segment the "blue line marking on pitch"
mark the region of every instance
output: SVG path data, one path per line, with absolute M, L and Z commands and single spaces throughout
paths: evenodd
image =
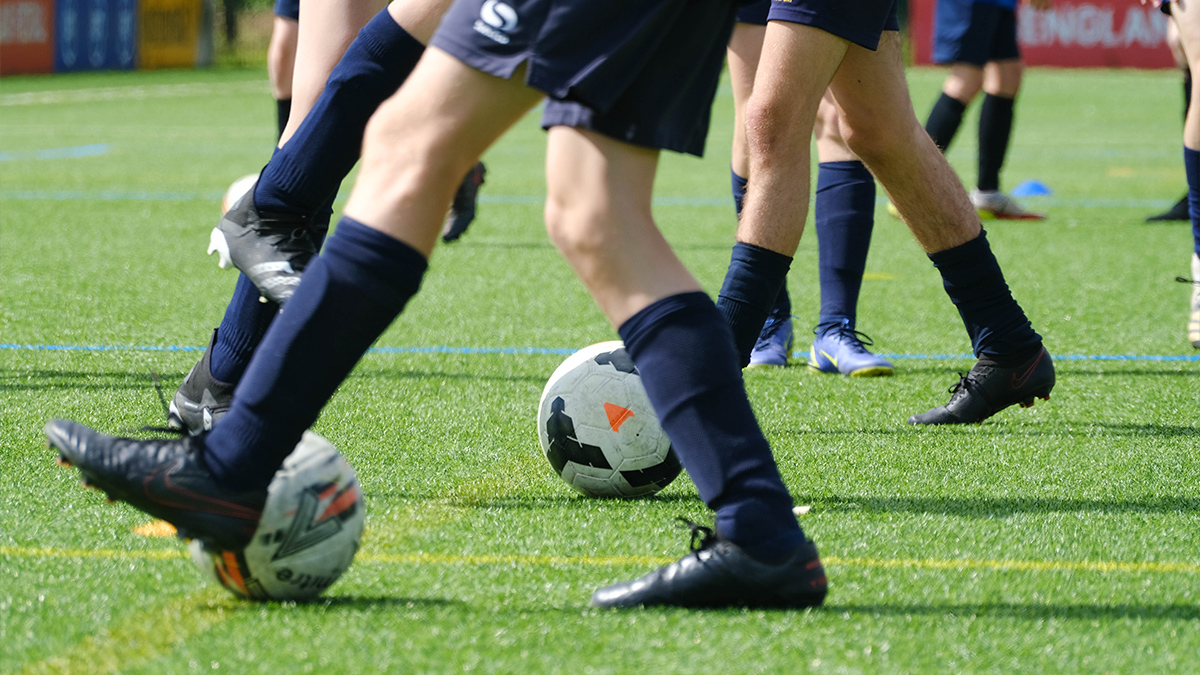
M 111 145 L 105 143 L 47 149 L 15 151 L 0 151 L 0 162 L 26 160 L 70 159 L 102 155 L 108 153 Z
M 195 192 L 116 190 L 71 190 L 53 191 L 31 190 L 0 190 L 0 199 L 54 201 L 86 200 L 91 201 L 159 201 L 168 202 L 191 201 L 221 201 L 224 192 L 199 193 Z
M 367 353 L 389 354 L 521 355 L 569 355 L 579 350 L 572 348 L 510 347 L 477 347 L 428 346 L 424 347 L 376 347 L 369 349 Z M 105 352 L 110 351 L 178 352 L 204 352 L 205 346 L 60 345 L 0 344 L 0 350 Z M 1104 355 L 1067 354 L 1053 356 L 1056 361 L 1123 361 L 1146 362 L 1200 362 L 1200 355 Z M 975 356 L 971 354 L 908 354 L 878 353 L 883 358 L 903 360 L 974 360 Z M 795 352 L 792 356 L 798 359 L 806 357 L 807 353 Z

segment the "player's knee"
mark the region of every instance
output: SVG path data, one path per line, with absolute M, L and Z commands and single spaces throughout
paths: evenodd
M 806 146 L 809 142 L 809 129 L 800 130 L 794 122 L 794 113 L 789 106 L 780 105 L 771 99 L 760 96 L 752 95 L 746 106 L 745 116 L 746 140 L 752 155 L 767 155 L 790 154 L 794 145 L 802 140 Z
M 898 155 L 904 155 L 908 150 L 905 145 L 911 130 L 892 124 L 885 124 L 883 120 L 875 118 L 856 118 L 850 117 L 840 127 L 843 142 L 853 154 L 869 164 L 875 161 L 886 161 Z M 923 129 L 919 132 L 925 134 Z
M 544 215 L 547 232 L 555 247 L 573 264 L 596 257 L 601 254 L 610 243 L 611 228 L 607 226 L 606 214 L 594 205 L 566 201 L 561 199 L 547 198 Z

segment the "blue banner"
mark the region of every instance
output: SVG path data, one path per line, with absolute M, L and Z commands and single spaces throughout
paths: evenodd
M 137 0 L 56 0 L 56 22 L 55 71 L 62 72 L 89 70 L 126 70 L 135 68 L 137 61 L 138 33 L 138 11 Z

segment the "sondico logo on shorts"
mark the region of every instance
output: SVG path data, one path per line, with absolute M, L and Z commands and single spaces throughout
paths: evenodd
M 475 31 L 500 44 L 509 44 L 510 38 L 509 34 L 518 27 L 518 17 L 516 11 L 509 5 L 497 0 L 486 0 L 480 11 L 480 18 L 475 21 L 473 27 Z

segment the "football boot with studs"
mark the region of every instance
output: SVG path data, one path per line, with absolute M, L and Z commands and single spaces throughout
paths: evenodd
M 210 342 L 201 359 L 189 372 L 176 392 L 168 408 L 168 426 L 195 435 L 212 429 L 216 422 L 228 412 L 233 400 L 235 385 L 217 380 L 211 375 L 211 357 L 217 337 L 217 330 L 214 331 Z
M 110 501 L 123 501 L 148 514 L 172 524 L 181 538 L 199 540 L 214 548 L 236 550 L 246 545 L 254 535 L 267 497 L 266 488 L 242 491 L 226 489 L 217 483 L 204 461 L 204 436 L 183 436 L 178 438 L 142 440 L 107 436 L 72 421 L 51 419 L 44 428 L 50 447 L 58 452 L 60 464 L 78 468 L 85 486 L 105 492 Z
M 455 241 L 463 235 L 476 217 L 476 208 L 479 189 L 485 183 L 486 168 L 483 163 L 479 161 L 466 175 L 455 193 L 452 203 L 445 220 L 442 235 L 443 241 L 450 242 Z
M 700 608 L 741 607 L 798 609 L 822 604 L 827 592 L 827 579 L 815 545 L 807 539 L 788 559 L 775 563 L 762 562 L 752 557 L 738 546 L 714 533 L 712 529 L 684 521 L 692 531 L 691 553 L 681 559 L 635 580 L 616 584 L 596 590 L 589 604 L 601 608 L 628 608 L 658 606 Z
M 1045 220 L 1045 214 L 1027 211 L 1006 194 L 998 190 L 990 190 L 986 191 L 975 189 L 970 194 L 970 200 L 982 219 L 1011 220 Z
M 783 367 L 787 365 L 793 347 L 794 337 L 793 321 L 790 315 L 780 316 L 772 314 L 767 319 L 751 352 L 748 367 Z
M 1055 384 L 1055 369 L 1050 355 L 1043 347 L 1034 355 L 1022 363 L 1011 367 L 1004 367 L 986 357 L 980 358 L 968 373 L 949 389 L 951 397 L 947 404 L 910 417 L 907 422 L 916 425 L 967 424 L 980 422 L 1013 405 L 1032 407 L 1036 397 L 1047 401 Z
M 254 203 L 255 188 L 251 188 L 221 219 L 210 235 L 208 254 L 218 253 L 218 266 L 224 269 L 235 267 L 248 277 L 260 291 L 262 301 L 283 304 L 291 297 L 307 265 L 318 253 L 319 248 L 310 217 L 304 214 L 259 210 Z
M 809 370 L 816 373 L 841 374 L 850 377 L 868 377 L 891 376 L 894 372 L 894 367 L 890 362 L 870 352 L 866 347 L 873 345 L 873 341 L 865 334 L 852 328 L 848 319 L 844 318 L 839 324 L 823 327 L 818 326 L 814 331 L 816 338 L 811 347 L 807 365 Z
M 1147 223 L 1159 222 L 1190 221 L 1188 198 L 1186 194 L 1173 205 L 1165 211 L 1146 218 Z

